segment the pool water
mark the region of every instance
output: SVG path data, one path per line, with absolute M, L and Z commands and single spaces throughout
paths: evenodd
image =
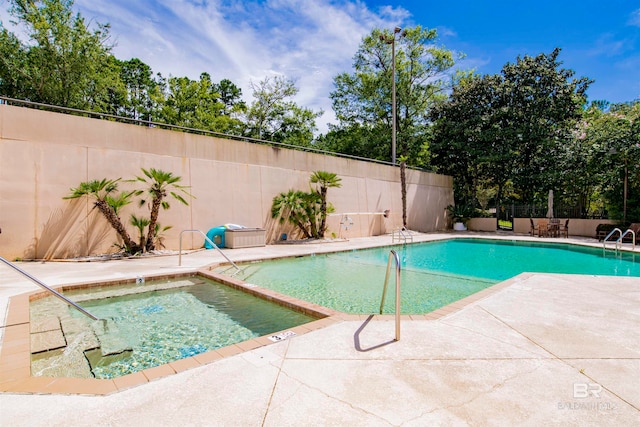
M 640 263 L 635 259 L 639 255 L 564 244 L 547 244 L 534 242 L 476 239 L 453 239 L 394 247 L 400 257 L 402 269 L 401 305 L 403 314 L 427 313 L 477 292 L 491 285 L 525 272 L 538 272 L 622 276 L 640 276 Z M 294 297 L 347 313 L 364 314 L 378 313 L 390 247 L 261 262 L 246 267 L 244 280 Z M 394 294 L 391 288 L 387 296 L 384 312 L 392 313 L 395 305 Z M 390 286 L 394 286 L 392 275 Z
M 95 378 L 111 378 L 135 372 L 293 327 L 315 320 L 314 318 L 212 281 L 197 278 L 190 281 L 182 279 L 178 282 L 184 286 L 145 292 L 119 294 L 124 287 L 102 288 L 98 293 L 108 293 L 115 296 L 91 300 L 88 291 L 65 292 L 65 295 L 80 302 L 81 306 L 97 317 L 108 319 L 104 329 L 101 322 L 91 323 L 101 347 L 84 352 L 91 366 L 91 372 Z M 77 318 L 84 317 L 73 309 L 70 316 Z M 141 288 L 154 286 L 154 282 L 148 282 Z M 135 289 L 135 284 L 127 288 Z

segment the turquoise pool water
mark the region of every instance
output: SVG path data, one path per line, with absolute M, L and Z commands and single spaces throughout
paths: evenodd
M 609 251 L 566 244 L 549 244 L 533 242 L 477 239 L 452 239 L 448 240 L 393 247 L 400 256 L 402 268 L 402 312 L 406 314 L 426 313 L 472 294 L 494 284 L 524 272 L 539 272 L 621 276 L 640 276 L 640 255 Z M 263 262 L 248 266 L 245 272 L 245 281 L 346 313 L 368 314 L 378 312 L 390 247 L 380 248 Z M 384 312 L 394 312 L 394 293 L 390 288 Z
M 297 326 L 315 320 L 311 317 L 198 276 L 193 278 L 148 282 L 143 285 L 109 286 L 96 289 L 65 292 L 67 296 L 80 302 L 83 308 L 100 318 L 107 319 L 106 331 L 98 321 L 91 324 L 100 345 L 98 349 L 83 350 L 91 366 L 91 371 L 95 378 L 111 378 L 136 372 L 173 361 Z M 79 320 L 87 319 L 76 311 L 62 304 L 64 312 Z M 51 301 L 54 310 L 60 310 L 58 300 Z M 149 287 L 161 288 L 153 291 L 143 291 Z M 99 299 L 89 299 L 93 294 L 99 294 Z M 69 342 L 68 349 L 74 346 Z M 82 341 L 91 341 L 84 337 Z

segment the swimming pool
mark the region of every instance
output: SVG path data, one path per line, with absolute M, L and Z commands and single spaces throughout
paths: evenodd
M 398 252 L 402 267 L 402 313 L 407 314 L 421 314 L 430 312 L 523 272 L 539 272 L 619 276 L 640 276 L 640 264 L 635 253 L 616 252 L 576 245 L 509 240 L 465 239 L 461 238 L 392 247 Z M 291 296 L 340 311 L 355 314 L 378 313 L 383 284 L 390 247 L 379 248 L 262 262 L 246 266 L 244 280 Z M 386 301 L 385 312 L 393 313 L 394 297 L 390 291 Z
M 32 323 L 56 322 L 60 325 L 66 346 L 58 350 L 41 352 L 32 357 L 32 371 L 39 376 L 66 376 L 107 379 L 137 372 L 174 361 L 294 327 L 317 319 L 198 276 L 193 277 L 147 282 L 141 285 L 119 285 L 69 291 L 64 294 L 96 316 L 107 320 L 106 327 L 101 321 L 93 322 L 57 299 L 49 297 L 31 302 Z

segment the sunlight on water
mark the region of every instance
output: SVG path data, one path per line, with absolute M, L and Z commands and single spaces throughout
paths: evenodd
M 32 303 L 31 309 L 34 317 L 59 319 L 69 344 L 64 351 L 51 352 L 51 357 L 37 356 L 32 363 L 36 374 L 51 376 L 61 376 L 111 378 L 132 373 L 184 358 L 297 326 L 315 320 L 313 318 L 220 284 L 198 278 L 193 285 L 181 287 L 166 289 L 144 292 L 145 287 L 154 286 L 154 281 L 135 288 L 121 286 L 103 287 L 94 291 L 101 299 L 88 300 L 91 293 L 85 289 L 77 292 L 75 296 L 83 300 L 82 306 L 97 317 L 107 319 L 106 329 L 100 321 L 89 324 L 80 313 L 47 298 Z M 65 328 L 65 324 L 82 320 L 89 331 L 79 331 L 82 338 L 90 334 L 93 340 L 71 341 L 76 331 Z M 74 298 L 74 292 L 66 292 L 67 296 Z M 138 293 L 130 293 L 133 288 Z
M 470 295 L 496 283 L 510 278 L 524 272 L 539 272 L 602 275 L 640 276 L 640 264 L 635 262 L 636 254 L 616 254 L 609 251 L 605 253 L 600 249 L 580 247 L 566 244 L 545 244 L 517 241 L 490 241 L 482 239 L 453 239 L 449 240 L 394 247 L 400 258 L 402 266 L 402 312 L 406 314 L 426 313 Z M 348 313 L 370 314 L 378 312 L 390 247 L 263 262 L 248 266 L 244 280 L 301 299 Z M 385 304 L 385 312 L 393 312 L 394 303 L 394 292 L 390 291 Z

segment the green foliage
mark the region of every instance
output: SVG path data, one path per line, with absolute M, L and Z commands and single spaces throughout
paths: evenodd
M 94 200 L 94 208 L 97 208 L 122 239 L 124 244 L 123 249 L 128 253 L 136 253 L 142 251 L 142 246 L 135 243 L 126 230 L 118 214 L 120 208 L 130 203 L 132 192 L 125 192 L 117 193 L 119 178 L 114 180 L 104 179 L 81 182 L 79 186 L 71 189 L 71 193 L 62 199 L 75 199 L 84 197 L 88 197 Z
M 245 121 L 246 128 L 244 134 L 249 137 L 301 146 L 310 146 L 313 139 L 313 133 L 316 129 L 315 120 L 322 115 L 323 111 L 315 112 L 310 109 L 301 107 L 290 99 L 298 93 L 294 81 L 278 76 L 273 78 L 268 77 L 256 84 L 251 83 L 254 100 L 246 112 Z
M 417 164 L 428 129 L 427 113 L 436 101 L 443 98 L 450 86 L 456 58 L 453 52 L 436 45 L 437 37 L 436 30 L 418 26 L 405 29 L 400 35 L 387 30 L 375 29 L 364 38 L 354 58 L 353 73 L 342 73 L 334 78 L 335 89 L 331 94 L 334 110 L 339 122 L 321 143 L 325 148 L 354 155 L 388 161 L 391 157 L 392 107 L 392 86 L 393 78 L 392 45 L 387 42 L 395 38 L 396 112 L 398 153 L 404 156 L 413 164 Z
M 586 111 L 583 122 L 579 130 L 578 140 L 582 148 L 584 169 L 583 175 L 587 175 L 592 182 L 599 183 L 598 189 L 607 201 L 607 207 L 611 217 L 626 222 L 640 222 L 640 170 L 637 166 L 640 162 L 640 102 L 615 104 L 609 106 L 606 112 L 596 104 Z
M 558 60 L 559 48 L 548 54 L 541 54 L 535 57 L 518 57 L 514 64 L 506 63 L 500 75 L 470 76 L 462 78 L 454 88 L 450 98 L 433 109 L 431 115 L 434 125 L 430 146 L 433 164 L 438 171 L 454 176 L 456 199 L 459 203 L 469 203 L 475 200 L 476 189 L 481 181 L 497 188 L 496 198 L 499 203 L 507 184 L 511 183 L 524 202 L 531 203 L 537 192 L 544 193 L 562 183 L 564 171 L 559 168 L 566 145 L 572 142 L 576 123 L 581 116 L 585 92 L 590 82 L 587 78 L 574 79 L 572 70 L 562 69 Z
M 150 199 L 142 198 L 139 201 L 140 206 L 148 205 L 150 212 L 146 241 L 143 248 L 148 251 L 155 249 L 155 242 L 154 238 L 158 230 L 156 229 L 160 208 L 165 210 L 170 208 L 169 203 L 165 197 L 170 196 L 186 206 L 188 203 L 180 193 L 190 197 L 194 197 L 187 191 L 187 187 L 177 183 L 182 179 L 171 172 L 159 170 L 153 168 L 147 169 L 142 168 L 143 176 L 138 176 L 133 180 L 144 184 L 146 188 L 143 190 L 137 190 L 133 193 L 138 196 L 142 195 L 146 193 Z
M 125 90 L 119 81 L 118 70 L 111 61 L 110 48 L 107 44 L 109 37 L 109 26 L 97 23 L 94 30 L 90 29 L 80 14 L 73 15 L 72 7 L 74 2 L 70 0 L 11 0 L 10 14 L 23 25 L 30 39 L 30 43 L 23 43 L 5 27 L 1 27 L 0 38 L 0 93 L 7 96 L 29 99 L 33 101 L 95 111 L 107 111 L 114 95 Z
M 471 218 L 477 216 L 476 211 L 472 206 L 464 205 L 448 205 L 446 209 L 454 222 L 461 222 L 466 223 Z
M 272 218 L 278 218 L 280 223 L 288 222 L 298 227 L 305 238 L 324 238 L 326 230 L 326 216 L 333 211 L 333 207 L 327 201 L 327 192 L 328 188 L 336 188 L 341 186 L 341 179 L 334 173 L 322 171 L 316 171 L 311 175 L 310 182 L 317 185 L 317 188 L 309 192 L 304 192 L 296 190 L 290 190 L 286 193 L 281 193 L 272 200 L 271 213 Z
M 159 75 L 159 81 L 155 86 L 151 98 L 154 109 L 154 120 L 169 124 L 191 128 L 207 130 L 224 133 L 238 134 L 242 133 L 243 125 L 239 117 L 246 110 L 246 106 L 240 98 L 241 90 L 228 80 L 223 80 L 218 84 L 214 83 L 208 73 L 202 73 L 199 80 L 192 80 L 186 77 L 171 77 L 166 79 Z
M 326 220 L 328 208 L 327 203 L 327 194 L 328 188 L 337 188 L 341 187 L 341 179 L 334 173 L 323 171 L 314 171 L 310 178 L 310 182 L 317 185 L 316 191 L 320 196 L 321 203 L 319 215 L 320 217 L 320 224 L 318 227 L 318 237 L 323 238 L 326 231 Z
M 188 206 L 187 202 L 180 193 L 192 197 L 185 186 L 177 184 L 182 179 L 172 173 L 154 169 L 147 170 L 143 168 L 144 177 L 137 177 L 131 182 L 143 182 L 146 186 L 145 190 L 136 190 L 128 192 L 118 192 L 118 184 L 121 179 L 106 179 L 83 182 L 77 187 L 71 189 L 71 193 L 63 199 L 74 199 L 88 196 L 94 200 L 94 207 L 99 210 L 122 239 L 123 243 L 122 247 L 125 252 L 133 254 L 155 249 L 158 245 L 162 245 L 163 233 L 172 227 L 161 227 L 157 221 L 160 207 L 167 210 L 170 206 L 165 197 L 170 195 L 175 199 Z M 140 206 L 148 205 L 150 212 L 150 218 L 131 215 L 130 222 L 138 231 L 139 244 L 132 240 L 119 216 L 120 209 L 130 203 L 133 196 L 140 196 L 146 194 L 151 198 L 148 203 L 146 198 L 140 199 Z M 147 228 L 146 234 L 143 230 Z

